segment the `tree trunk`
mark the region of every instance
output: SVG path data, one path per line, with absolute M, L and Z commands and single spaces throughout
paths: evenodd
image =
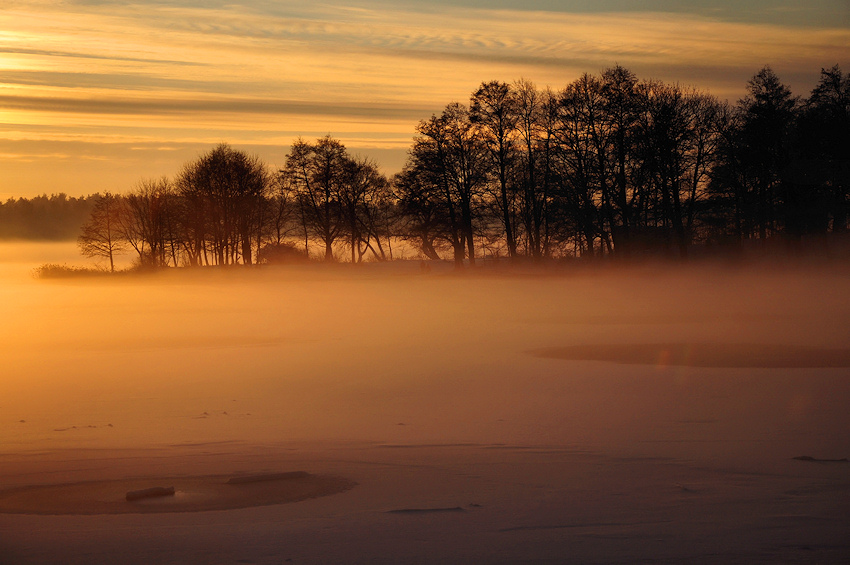
M 242 238 L 242 247 L 243 263 L 246 265 L 252 265 L 252 251 L 250 237 L 248 234 L 244 234 Z

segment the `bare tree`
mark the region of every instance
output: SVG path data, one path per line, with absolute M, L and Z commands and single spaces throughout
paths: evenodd
M 296 228 L 294 223 L 297 213 L 297 196 L 291 184 L 279 173 L 275 179 L 270 197 L 268 198 L 262 211 L 261 229 L 259 233 L 260 237 L 258 248 L 265 244 L 280 245 L 295 232 Z
M 419 124 L 417 130 L 420 135 L 416 138 L 408 160 L 408 165 L 426 175 L 426 181 L 435 189 L 433 194 L 438 195 L 449 217 L 449 237 L 454 250 L 455 267 L 462 267 L 465 254 L 471 267 L 475 262 L 474 226 L 477 209 L 487 176 L 486 149 L 470 119 L 468 108 L 458 103 L 452 103 L 447 106 L 441 114 Z
M 601 235 L 602 220 L 599 205 L 601 200 L 600 171 L 607 171 L 607 162 L 604 155 L 600 156 L 600 151 L 605 151 L 608 145 L 608 137 L 602 121 L 604 100 L 601 94 L 601 80 L 594 76 L 585 74 L 565 88 L 560 94 L 554 130 L 556 153 L 553 162 L 556 206 L 558 212 L 556 221 L 563 240 L 567 230 L 575 231 L 573 238 L 577 245 L 579 253 L 591 257 L 595 254 L 595 242 Z
M 527 253 L 538 261 L 548 254 L 549 242 L 549 203 L 551 198 L 552 160 L 554 141 L 554 128 L 557 109 L 557 99 L 549 89 L 541 91 L 530 81 L 522 79 L 512 85 L 515 99 L 516 127 L 522 149 L 518 155 L 520 174 L 520 217 L 525 227 Z
M 418 158 L 411 152 L 411 157 L 401 173 L 394 176 L 392 183 L 400 217 L 397 233 L 402 239 L 414 242 L 424 256 L 433 260 L 440 260 L 437 248 L 453 241 L 453 231 L 447 207 L 440 196 L 439 184 L 433 175 L 429 175 L 429 171 L 421 160 L 422 154 Z
M 488 150 L 489 160 L 496 173 L 497 188 L 494 200 L 497 206 L 505 234 L 509 257 L 514 259 L 517 255 L 515 198 L 516 186 L 510 186 L 511 171 L 515 164 L 517 155 L 516 148 L 516 130 L 518 117 L 516 97 L 509 84 L 496 81 L 483 83 L 476 92 L 472 95 L 469 114 L 470 121 L 475 124 L 478 135 Z
M 176 239 L 176 196 L 168 179 L 164 177 L 156 180 L 152 179 L 141 180 L 135 190 L 125 196 L 126 205 L 125 212 L 121 217 L 121 235 L 137 253 L 141 265 L 156 268 L 170 264 L 177 265 L 178 245 Z
M 234 149 L 226 144 L 221 144 L 185 167 L 176 180 L 179 193 L 185 200 L 190 217 L 185 219 L 184 224 L 188 229 L 187 248 L 194 258 L 191 262 L 196 265 L 202 253 L 206 258 L 208 250 L 213 254 L 214 262 L 220 265 L 234 264 L 240 261 L 246 265 L 251 265 L 253 253 L 252 249 L 260 223 L 260 212 L 268 195 L 271 179 L 264 164 L 256 157 Z
M 389 235 L 384 233 L 384 220 L 388 203 L 389 182 L 380 172 L 376 164 L 368 159 L 358 158 L 347 158 L 346 175 L 340 187 L 339 198 L 345 220 L 347 234 L 351 251 L 351 263 L 360 262 L 368 250 L 379 260 L 385 260 L 387 255 L 383 247 L 382 238 Z
M 641 222 L 637 217 L 644 195 L 642 191 L 645 185 L 641 170 L 642 162 L 636 154 L 640 146 L 636 130 L 644 105 L 644 98 L 637 86 L 638 81 L 634 73 L 618 64 L 602 72 L 600 92 L 604 101 L 601 118 L 606 145 L 597 145 L 599 185 L 602 201 L 602 216 L 607 221 L 609 230 L 620 233 L 621 246 L 628 257 L 632 227 Z M 616 253 L 616 240 L 612 237 Z
M 123 252 L 125 248 L 125 242 L 121 239 L 119 227 L 122 210 L 122 200 L 117 196 L 108 192 L 97 198 L 90 216 L 82 228 L 82 232 L 78 239 L 78 245 L 82 254 L 87 257 L 93 258 L 97 257 L 109 259 L 110 271 L 114 273 L 114 255 Z
M 304 231 L 317 238 L 324 247 L 324 259 L 329 262 L 334 260 L 334 243 L 344 234 L 345 222 L 339 198 L 341 187 L 345 178 L 348 159 L 344 146 L 336 139 L 326 136 L 312 145 L 300 139 L 292 145 L 281 173 L 285 180 L 297 193 Z

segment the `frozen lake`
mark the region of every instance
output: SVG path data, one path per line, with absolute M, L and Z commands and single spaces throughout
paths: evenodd
M 731 555 L 758 561 L 806 554 L 803 549 L 776 546 L 790 531 L 822 536 L 809 542 L 827 563 L 849 554 L 819 523 L 846 530 L 847 518 L 836 519 L 830 502 L 850 502 L 846 466 L 794 460 L 798 455 L 833 460 L 850 456 L 850 371 L 845 360 L 850 337 L 850 271 L 836 267 L 642 268 L 510 273 L 485 269 L 476 274 L 420 273 L 418 264 L 282 268 L 248 271 L 188 272 L 96 279 L 36 280 L 29 273 L 42 262 L 78 263 L 72 243 L 0 245 L 2 376 L 0 380 L 0 462 L 6 472 L 0 488 L 156 473 L 150 462 L 132 466 L 128 453 L 155 453 L 160 467 L 186 473 L 199 471 L 187 454 L 203 457 L 204 467 L 229 472 L 248 466 L 267 468 L 290 457 L 345 476 L 347 468 L 367 493 L 374 475 L 405 485 L 374 511 L 405 507 L 404 495 L 419 491 L 420 502 L 450 507 L 486 492 L 505 512 L 465 531 L 463 540 L 431 522 L 422 526 L 444 549 L 433 555 L 448 559 L 458 547 L 476 548 L 483 561 L 497 562 L 499 543 L 482 532 L 523 527 L 536 504 L 545 507 L 543 525 L 563 524 L 574 507 L 552 501 L 551 493 L 591 492 L 588 456 L 623 465 L 603 464 L 605 491 L 624 492 L 626 508 L 651 537 L 659 533 L 639 517 L 642 506 L 682 524 L 681 540 L 703 539 L 709 526 L 679 499 L 682 489 L 650 499 L 627 495 L 656 476 L 673 485 L 693 471 L 711 495 L 704 502 L 719 512 L 704 519 L 714 524 L 741 492 L 718 487 L 756 473 L 774 478 L 751 487 L 753 515 L 741 526 L 754 536 L 752 549 L 741 538 Z M 70 542 L 62 531 L 79 518 L 28 517 L 32 535 L 0 534 L 0 546 L 24 562 L 50 562 L 49 548 Z M 556 556 L 576 531 L 536 529 L 524 533 L 529 559 Z M 321 525 L 340 513 L 360 516 L 365 506 L 327 506 L 357 496 L 357 489 L 317 501 L 310 517 L 317 530 L 298 525 L 321 543 Z M 659 549 L 639 544 L 609 555 L 582 536 L 581 555 L 628 562 L 657 556 Z M 381 554 L 381 535 L 350 547 L 359 555 L 396 561 L 415 551 L 399 541 L 392 554 Z M 810 501 L 793 500 L 793 510 L 771 493 L 779 476 L 783 489 L 821 487 Z M 810 517 L 804 526 L 786 521 L 765 533 L 767 516 L 780 512 Z M 606 524 L 615 502 L 581 503 L 597 522 Z M 99 551 L 85 535 L 72 543 L 107 562 L 117 549 Z M 528 486 L 505 487 L 519 471 L 533 473 L 541 491 Z M 193 540 L 215 537 L 215 526 L 192 523 Z M 692 554 L 687 542 L 664 553 L 674 561 Z M 168 544 L 154 544 L 137 555 L 155 560 Z M 486 484 L 456 485 L 459 475 L 486 477 Z M 302 561 L 319 562 L 334 555 L 304 550 Z M 400 464 L 423 469 L 421 477 L 400 477 Z M 354 541 L 357 529 L 379 518 L 371 517 L 343 529 Z M 434 496 L 433 492 L 468 492 L 455 502 Z M 0 514 L 0 525 L 6 532 L 20 517 Z M 834 367 L 815 362 L 825 350 L 834 357 Z M 635 359 L 634 346 L 650 350 L 650 359 Z M 246 519 L 269 520 L 268 509 Z M 516 462 L 518 450 L 530 458 Z

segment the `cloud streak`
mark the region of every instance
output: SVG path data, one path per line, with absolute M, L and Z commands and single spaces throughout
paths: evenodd
M 338 117 L 415 121 L 421 119 L 427 110 L 420 107 L 412 107 L 400 104 L 375 104 L 365 103 L 339 105 L 330 103 L 280 99 L 241 99 L 237 98 L 193 99 L 186 100 L 121 97 L 112 97 L 107 99 L 91 98 L 14 96 L 0 95 L 0 105 L 10 111 L 84 114 L 89 115 L 116 115 L 141 118 L 155 116 L 183 116 L 187 121 L 199 116 L 208 116 L 212 114 L 248 114 L 292 116 L 300 115 Z

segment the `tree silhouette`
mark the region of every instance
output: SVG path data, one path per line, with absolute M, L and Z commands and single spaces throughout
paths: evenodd
M 563 238 L 566 232 L 574 232 L 579 251 L 582 255 L 594 257 L 596 238 L 602 236 L 604 224 L 598 205 L 601 198 L 601 180 L 607 170 L 605 152 L 607 145 L 607 132 L 602 122 L 604 100 L 601 93 L 602 86 L 600 78 L 585 74 L 566 87 L 560 94 L 555 118 L 554 133 L 556 147 L 553 162 L 555 193 L 556 225 Z
M 176 195 L 169 180 L 164 177 L 156 180 L 150 179 L 142 180 L 135 189 L 125 196 L 125 213 L 121 215 L 120 230 L 123 239 L 137 252 L 140 266 L 154 268 L 172 264 L 177 267 L 178 262 L 177 255 L 179 247 L 177 228 L 177 215 Z
M 376 164 L 368 159 L 356 158 L 349 158 L 346 167 L 346 175 L 340 191 L 340 201 L 344 214 L 351 255 L 351 263 L 361 262 L 367 251 L 380 261 L 388 258 L 382 240 L 386 237 L 389 242 L 389 235 L 386 231 L 386 219 L 389 212 L 389 183 L 385 176 L 380 173 Z
M 789 156 L 789 134 L 794 125 L 797 100 L 769 66 L 764 66 L 747 84 L 747 96 L 737 103 L 742 116 L 739 134 L 745 179 L 743 187 L 745 199 L 754 200 L 753 211 L 755 228 L 759 238 L 763 240 L 777 229 L 777 200 L 781 196 L 782 184 L 781 171 Z
M 820 80 L 801 110 L 793 143 L 793 159 L 786 176 L 789 187 L 786 205 L 786 216 L 793 219 L 790 229 L 797 234 L 825 232 L 830 228 L 835 232 L 847 231 L 848 211 L 850 192 L 850 75 L 844 75 L 837 65 L 829 69 L 822 69 Z
M 186 200 L 188 217 L 183 220 L 188 234 L 184 239 L 193 258 L 190 262 L 197 265 L 201 255 L 209 262 L 208 251 L 212 254 L 215 263 L 221 265 L 234 264 L 240 261 L 247 265 L 252 264 L 252 247 L 259 224 L 260 212 L 268 195 L 271 179 L 263 163 L 256 157 L 234 149 L 226 144 L 221 144 L 211 151 L 185 166 L 176 179 L 179 194 Z
M 340 193 L 347 171 L 348 159 L 344 146 L 336 139 L 327 136 L 320 139 L 314 144 L 310 144 L 300 139 L 295 142 L 286 158 L 285 166 L 281 173 L 286 181 L 297 193 L 304 226 L 317 238 L 324 247 L 324 259 L 329 262 L 334 260 L 334 244 L 344 232 L 345 220 L 340 200 Z
M 516 188 L 508 184 L 516 157 L 515 144 L 516 128 L 519 117 L 516 98 L 511 88 L 507 83 L 492 81 L 483 84 L 472 96 L 470 104 L 469 118 L 476 127 L 479 137 L 487 148 L 491 167 L 495 169 L 497 185 L 494 200 L 499 211 L 499 216 L 503 226 L 509 257 L 513 259 L 517 256 L 515 207 L 514 203 Z
M 487 177 L 486 158 L 486 148 L 470 119 L 469 110 L 461 104 L 453 103 L 448 105 L 440 115 L 421 121 L 417 127 L 418 135 L 410 152 L 407 165 L 408 174 L 422 175 L 418 185 L 438 201 L 448 220 L 448 239 L 453 248 L 455 267 L 462 267 L 464 258 L 468 258 L 471 267 L 475 264 L 474 222 L 480 197 Z
M 94 207 L 88 220 L 82 227 L 82 232 L 78 239 L 78 245 L 82 254 L 87 257 L 94 258 L 104 258 L 109 260 L 110 271 L 114 273 L 114 255 L 123 252 L 125 248 L 124 241 L 120 238 L 119 229 L 123 208 L 121 198 L 107 192 L 95 200 Z
M 551 90 L 539 91 L 531 81 L 520 80 L 515 83 L 513 88 L 515 101 L 516 129 L 522 149 L 517 156 L 521 188 L 520 216 L 525 228 L 527 254 L 538 260 L 548 255 L 549 249 L 550 208 L 552 171 L 552 162 L 554 143 L 554 128 L 558 102 Z
M 645 101 L 640 125 L 644 151 L 642 158 L 651 190 L 645 199 L 654 219 L 654 227 L 663 229 L 669 243 L 675 242 L 679 256 L 686 257 L 692 238 L 697 205 L 705 198 L 708 167 L 712 161 L 712 155 L 717 145 L 716 120 L 719 104 L 715 99 L 691 90 L 658 82 L 648 82 L 640 85 Z
M 619 243 L 626 257 L 629 253 L 632 230 L 640 221 L 635 215 L 646 199 L 642 190 L 645 186 L 641 160 L 636 154 L 640 149 L 640 142 L 637 133 L 640 119 L 648 109 L 647 98 L 638 85 L 638 79 L 630 70 L 618 65 L 603 71 L 599 88 L 603 100 L 602 111 L 596 130 L 597 171 L 602 203 L 602 217 L 611 225 L 612 235 L 619 234 L 619 242 L 612 237 L 615 246 Z
M 452 243 L 454 233 L 448 212 L 440 193 L 439 180 L 432 176 L 421 160 L 425 156 L 423 151 L 418 156 L 413 153 L 401 173 L 397 174 L 392 181 L 394 196 L 398 206 L 400 217 L 396 233 L 398 237 L 415 242 L 422 255 L 433 260 L 439 260 L 440 256 L 437 250 L 441 243 Z

